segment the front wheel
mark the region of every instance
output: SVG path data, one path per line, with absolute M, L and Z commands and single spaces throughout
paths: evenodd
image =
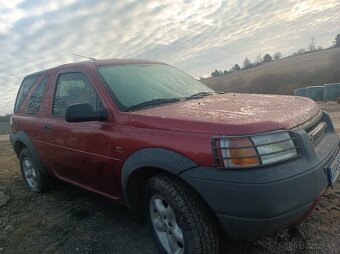
M 150 179 L 146 186 L 146 215 L 157 247 L 160 253 L 174 253 L 178 254 L 183 253 L 189 254 L 196 253 L 208 253 L 215 254 L 219 253 L 219 238 L 216 227 L 209 213 L 204 205 L 193 191 L 178 180 L 172 177 L 165 175 L 160 175 Z

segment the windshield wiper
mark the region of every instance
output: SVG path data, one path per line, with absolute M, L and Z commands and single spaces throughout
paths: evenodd
M 126 111 L 133 111 L 135 109 L 151 106 L 165 104 L 179 101 L 182 99 L 178 98 L 163 98 L 161 99 L 155 99 L 151 100 L 136 104 L 136 105 L 131 106 L 126 109 Z
M 208 91 L 210 92 L 202 92 L 194 94 L 188 97 L 185 98 L 188 99 L 192 99 L 201 98 L 205 96 L 212 95 L 217 93 L 221 94 L 219 93 L 224 93 L 222 92 Z

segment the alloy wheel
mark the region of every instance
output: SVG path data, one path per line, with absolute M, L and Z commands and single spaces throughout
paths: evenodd
M 158 238 L 163 247 L 167 253 L 180 254 L 184 253 L 184 242 L 183 233 L 181 229 L 178 224 L 175 212 L 173 210 L 169 204 L 164 198 L 159 195 L 153 195 L 150 200 L 150 212 L 152 224 Z

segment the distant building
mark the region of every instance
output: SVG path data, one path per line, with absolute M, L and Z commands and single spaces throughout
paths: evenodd
M 297 96 L 301 96 L 306 97 L 306 88 L 299 88 L 294 90 L 294 95 Z
M 316 101 L 336 101 L 337 98 L 340 97 L 340 83 L 333 83 L 331 84 L 326 84 L 322 86 L 312 86 L 300 88 L 294 90 L 294 95 L 296 96 L 300 96 L 307 97 Z
M 324 90 L 323 101 L 334 101 L 338 98 L 336 97 L 340 97 L 340 83 L 334 83 L 330 84 L 325 84 L 324 86 Z

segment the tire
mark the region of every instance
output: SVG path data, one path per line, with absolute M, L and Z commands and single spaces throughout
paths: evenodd
M 44 192 L 51 188 L 53 186 L 54 182 L 52 178 L 43 173 L 42 169 L 39 167 L 31 153 L 27 148 L 23 148 L 20 152 L 20 165 L 21 171 L 24 181 L 26 188 L 30 191 L 38 193 Z
M 146 203 L 145 207 L 147 220 L 148 222 L 159 253 L 165 253 L 208 254 L 215 254 L 219 253 L 219 236 L 217 227 L 204 204 L 200 200 L 197 194 L 179 180 L 173 177 L 165 175 L 159 175 L 150 179 L 146 186 Z

